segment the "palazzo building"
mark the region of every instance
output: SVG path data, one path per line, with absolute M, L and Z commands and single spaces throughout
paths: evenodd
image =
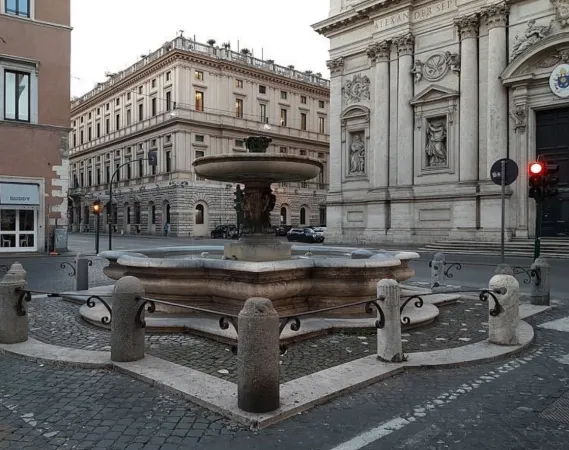
M 267 152 L 310 156 L 320 159 L 326 168 L 329 151 L 328 119 L 329 97 L 329 81 L 310 71 L 298 72 L 293 66 L 282 67 L 269 60 L 256 59 L 246 48 L 237 53 L 227 44 L 216 46 L 215 40 L 203 45 L 180 35 L 122 72 L 108 75 L 108 80 L 83 96 L 72 101 L 71 124 L 70 204 L 71 230 L 94 232 L 95 220 L 91 210 L 93 201 L 100 200 L 105 205 L 100 226 L 106 232 L 111 221 L 116 232 L 131 234 L 162 234 L 166 224 L 170 224 L 170 233 L 179 236 L 209 236 L 212 229 L 219 224 L 235 224 L 234 185 L 200 179 L 193 170 L 192 161 L 202 156 L 246 152 L 244 138 L 260 134 L 273 139 Z M 273 186 L 277 199 L 271 224 L 318 225 L 325 223 L 328 174 L 326 169 L 318 178 L 304 183 L 286 183 Z M 156 151 L 158 166 L 149 166 L 149 151 Z M 112 217 L 108 216 L 111 180 L 113 184 Z
M 328 241 L 375 243 L 424 243 L 439 240 L 499 241 L 501 233 L 501 188 L 491 181 L 491 166 L 502 158 L 512 158 L 519 167 L 519 177 L 506 190 L 506 232 L 508 238 L 531 238 L 535 232 L 535 202 L 528 198 L 527 163 L 540 157 L 560 165 L 559 198 L 547 202 L 543 218 L 544 236 L 569 235 L 569 77 L 569 0 L 531 0 L 500 2 L 473 0 L 412 1 L 406 0 L 331 0 L 329 18 L 315 25 L 314 29 L 330 39 L 331 100 L 330 123 L 330 185 L 328 199 Z
M 71 32 L 70 23 L 70 1 L 47 2 L 36 0 L 0 0 L 0 253 L 42 252 L 66 247 L 68 172 L 69 97 Z

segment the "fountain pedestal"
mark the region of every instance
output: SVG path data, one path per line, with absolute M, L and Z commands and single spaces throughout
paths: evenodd
M 291 245 L 287 242 L 283 242 L 269 235 L 263 234 L 254 234 L 241 237 L 239 241 L 224 244 L 224 256 L 228 259 L 232 259 L 241 261 L 262 262 L 268 261 L 291 260 Z

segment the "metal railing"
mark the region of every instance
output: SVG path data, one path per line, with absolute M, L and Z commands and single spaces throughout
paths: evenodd
M 70 272 L 67 274 L 71 277 L 73 277 L 77 274 L 76 267 L 76 263 L 65 261 L 60 264 L 60 268 L 63 269 L 69 268 Z M 92 260 L 88 260 L 88 266 L 93 266 L 93 262 Z

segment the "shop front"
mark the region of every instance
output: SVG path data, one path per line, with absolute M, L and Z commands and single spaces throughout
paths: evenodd
M 40 192 L 39 185 L 35 184 L 9 183 L 0 183 L 0 253 L 17 252 L 34 252 L 38 251 L 38 231 L 39 223 L 38 219 L 40 207 Z

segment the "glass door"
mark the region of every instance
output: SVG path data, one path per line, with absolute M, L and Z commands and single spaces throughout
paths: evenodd
M 37 215 L 35 210 L 0 209 L 0 252 L 19 251 L 35 251 L 37 247 L 36 237 L 37 231 Z

